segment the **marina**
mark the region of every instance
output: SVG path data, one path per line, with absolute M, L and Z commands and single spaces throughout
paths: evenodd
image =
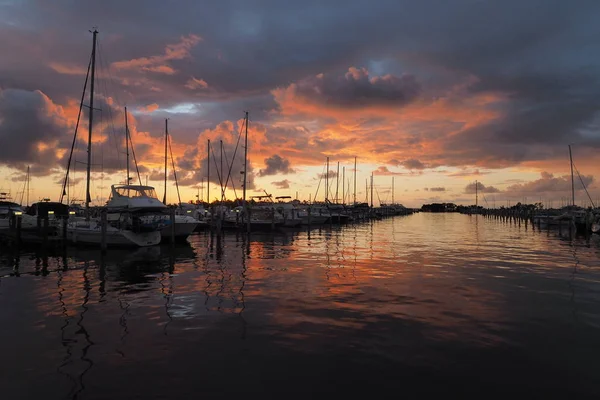
M 430 399 L 600 399 L 600 127 L 600 58 L 598 48 L 600 3 L 523 0 L 442 2 L 347 0 L 343 2 L 162 1 L 44 2 L 38 0 L 0 1 L 0 169 L 0 400 L 239 399 L 387 398 Z
M 8 328 L 1 331 L 0 352 L 13 361 L 1 368 L 0 382 L 8 398 L 90 399 L 137 395 L 145 398 L 188 397 L 200 393 L 210 397 L 293 392 L 293 396 L 333 392 L 344 395 L 401 391 L 409 396 L 442 395 L 450 390 L 459 396 L 492 393 L 502 396 L 518 391 L 524 395 L 547 397 L 561 396 L 594 397 L 600 394 L 596 372 L 600 338 L 598 281 L 600 277 L 600 238 L 537 229 L 533 225 L 457 213 L 417 213 L 408 215 L 350 224 L 272 232 L 225 231 L 221 236 L 208 230 L 191 234 L 187 243 L 107 251 L 69 246 L 65 251 L 43 253 L 38 249 L 0 248 L 0 324 Z M 359 370 L 361 378 L 349 381 Z

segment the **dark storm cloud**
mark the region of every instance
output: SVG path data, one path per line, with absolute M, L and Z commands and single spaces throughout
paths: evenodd
M 279 174 L 279 173 L 284 174 L 293 173 L 296 171 L 290 167 L 290 161 L 276 154 L 264 160 L 266 167 L 258 172 L 258 176 L 265 176 Z
M 507 187 L 506 191 L 519 194 L 537 194 L 555 192 L 561 192 L 566 193 L 571 191 L 571 178 L 569 175 L 561 176 L 554 176 L 553 174 L 546 172 L 542 172 L 540 179 L 523 183 L 514 184 Z M 583 189 L 581 182 L 582 180 L 585 187 L 589 187 L 594 181 L 594 177 L 582 175 L 581 180 L 577 180 L 575 185 L 576 189 Z
M 290 186 L 290 181 L 286 179 L 283 179 L 285 180 L 271 182 L 272 185 L 279 189 L 288 189 Z
M 416 159 L 408 159 L 398 163 L 398 165 L 400 165 L 407 169 L 412 170 L 422 170 L 428 168 L 425 164 L 420 161 Z
M 568 141 L 596 148 L 600 146 L 597 130 L 596 110 L 600 107 L 599 54 L 596 47 L 600 29 L 596 19 L 600 12 L 600 1 L 582 0 L 573 5 L 560 0 L 512 0 L 492 2 L 471 0 L 441 1 L 380 0 L 375 8 L 369 1 L 349 0 L 341 5 L 313 0 L 299 2 L 226 0 L 217 2 L 181 1 L 176 8 L 160 0 L 136 1 L 69 2 L 68 7 L 40 0 L 25 0 L 0 4 L 0 53 L 12 55 L 0 59 L 0 87 L 44 92 L 56 103 L 64 104 L 67 98 L 79 98 L 92 42 L 88 30 L 93 25 L 99 25 L 102 60 L 99 66 L 146 58 L 156 63 L 141 65 L 142 73 L 115 77 L 107 87 L 119 93 L 120 102 L 135 105 L 157 104 L 164 109 L 181 103 L 198 103 L 209 112 L 201 116 L 200 128 L 182 140 L 192 140 L 199 130 L 212 127 L 225 118 L 216 110 L 242 98 L 268 96 L 268 91 L 324 73 L 324 80 L 351 66 L 364 66 L 375 76 L 397 76 L 393 82 L 363 80 L 312 85 L 306 87 L 320 90 L 324 99 L 343 104 L 363 104 L 380 99 L 401 104 L 409 99 L 413 81 L 403 81 L 402 72 L 415 75 L 425 91 L 443 90 L 469 75 L 478 78 L 468 89 L 469 94 L 500 92 L 506 100 L 497 105 L 500 117 L 482 126 L 469 128 L 443 141 L 431 158 L 447 165 L 479 165 L 503 167 L 525 161 L 554 159 L 562 155 L 562 148 Z M 157 63 L 174 46 L 191 37 L 201 37 L 186 48 L 189 54 Z M 233 105 L 231 113 L 244 110 Z M 19 154 L 25 161 L 29 153 Z
M 15 89 L 0 90 L 0 153 L 0 163 L 11 166 L 21 167 L 25 163 L 36 163 L 49 167 L 54 166 L 58 156 L 55 151 L 55 142 L 59 141 L 69 127 L 68 123 L 60 107 L 56 106 L 46 95 L 39 91 L 30 91 Z
M 295 94 L 314 102 L 329 106 L 355 107 L 376 106 L 401 106 L 410 102 L 416 98 L 420 91 L 420 86 L 413 75 L 403 75 L 399 77 L 390 75 L 371 77 L 365 68 L 358 69 L 353 67 L 342 76 L 338 76 L 330 74 L 322 74 L 299 81 L 294 88 Z
M 466 186 L 464 192 L 466 194 L 475 194 L 476 192 L 481 193 L 497 193 L 501 191 L 495 187 L 491 186 L 487 186 L 480 182 L 474 182 L 467 185 Z

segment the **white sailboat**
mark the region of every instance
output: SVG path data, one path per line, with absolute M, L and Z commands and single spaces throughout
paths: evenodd
M 86 188 L 85 217 L 81 218 L 75 217 L 70 219 L 67 224 L 67 239 L 73 243 L 80 244 L 99 245 L 104 242 L 108 246 L 129 246 L 142 247 L 160 244 L 161 234 L 157 229 L 143 229 L 143 223 L 136 227 L 136 215 L 130 209 L 123 212 L 117 212 L 114 206 L 111 214 L 111 218 L 103 229 L 101 221 L 96 218 L 91 218 L 90 201 L 91 203 L 90 188 L 91 162 L 92 147 L 94 86 L 95 63 L 97 38 L 98 30 L 93 30 L 93 44 L 90 65 L 91 74 L 88 133 Z M 120 195 L 116 198 L 121 201 L 123 197 L 129 197 Z M 68 165 L 65 186 L 68 177 Z M 113 196 L 116 188 L 113 186 Z

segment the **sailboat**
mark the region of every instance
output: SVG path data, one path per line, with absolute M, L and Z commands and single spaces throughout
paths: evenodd
M 179 190 L 178 186 L 174 160 L 172 154 L 172 149 L 171 149 L 168 128 L 168 119 L 165 119 L 165 141 L 164 164 L 164 194 L 162 203 L 166 208 L 167 188 L 168 156 L 168 150 L 170 150 L 173 171 L 176 184 L 179 203 L 178 207 L 179 213 L 176 213 L 174 222 L 175 224 L 174 230 L 175 240 L 180 241 L 185 241 L 189 235 L 193 232 L 200 223 L 200 221 L 193 216 L 183 212 L 184 211 L 179 194 Z M 170 240 L 172 234 L 170 226 L 166 226 L 160 229 L 162 240 Z
M 104 242 L 108 246 L 129 246 L 142 247 L 160 244 L 161 236 L 157 225 L 148 227 L 144 222 L 136 207 L 129 207 L 131 201 L 138 203 L 146 201 L 145 206 L 149 200 L 153 207 L 150 188 L 143 187 L 131 188 L 112 185 L 111 190 L 111 206 L 103 211 L 110 211 L 107 215 L 107 220 L 104 234 L 101 222 L 96 218 L 91 218 L 90 201 L 91 203 L 90 188 L 93 121 L 94 81 L 97 38 L 98 31 L 94 29 L 92 52 L 88 73 L 90 78 L 90 94 L 88 132 L 85 214 L 84 218 L 76 217 L 70 218 L 67 224 L 67 239 L 73 243 L 80 244 L 98 245 Z M 63 195 L 68 176 L 71 159 L 70 155 L 63 190 Z M 80 107 L 80 112 L 83 105 L 83 95 Z M 87 84 L 87 77 L 84 87 L 84 94 Z M 125 204 L 127 208 L 119 208 Z

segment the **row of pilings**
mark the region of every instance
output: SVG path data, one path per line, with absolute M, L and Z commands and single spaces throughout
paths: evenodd
M 476 213 L 465 213 L 469 215 L 481 215 L 485 218 L 495 220 L 506 223 L 514 224 L 519 226 L 523 225 L 526 227 L 530 226 L 535 229 L 542 230 L 558 229 L 559 232 L 565 231 L 569 231 L 587 234 L 591 234 L 591 227 L 594 220 L 594 215 L 591 210 L 587 210 L 584 215 L 577 217 L 570 215 L 561 215 L 557 212 L 549 212 L 542 214 L 530 209 L 481 209 Z

